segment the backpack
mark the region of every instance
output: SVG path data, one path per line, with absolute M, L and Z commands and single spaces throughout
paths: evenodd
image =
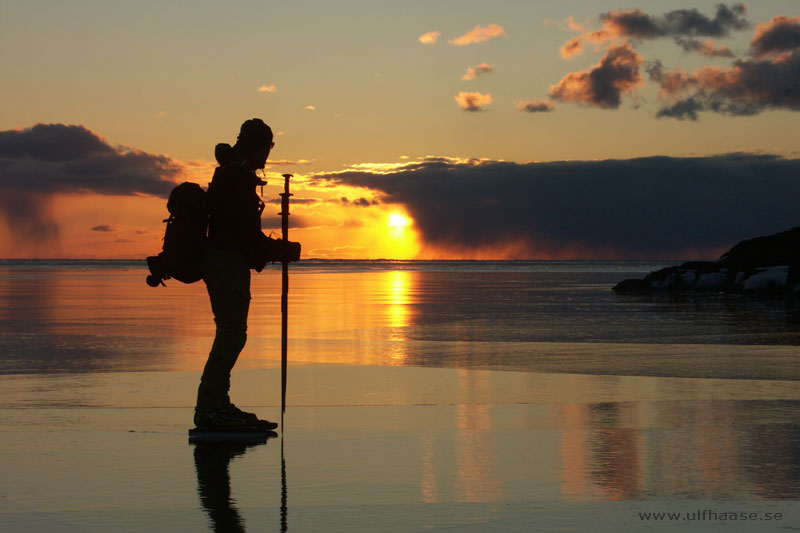
M 145 280 L 150 287 L 164 285 L 163 281 L 172 278 L 184 283 L 193 283 L 202 279 L 202 261 L 205 253 L 209 213 L 206 203 L 206 191 L 196 183 L 184 182 L 173 189 L 168 197 L 167 208 L 170 216 L 162 222 L 167 223 L 162 250 L 157 256 L 146 257 L 150 273 Z

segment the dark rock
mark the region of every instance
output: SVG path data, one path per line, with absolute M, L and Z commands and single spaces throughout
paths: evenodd
M 641 292 L 665 290 L 673 291 L 712 291 L 760 293 L 766 294 L 784 291 L 788 294 L 800 294 L 800 226 L 772 235 L 742 241 L 734 246 L 716 261 L 689 261 L 677 266 L 670 266 L 648 274 L 642 280 L 628 279 L 617 284 L 612 290 L 620 292 Z
M 651 289 L 650 283 L 644 280 L 640 279 L 627 279 L 620 282 L 612 288 L 613 290 L 619 292 L 649 292 Z
M 796 246 L 792 255 L 790 259 L 789 266 L 789 270 L 787 280 L 787 286 L 796 286 L 800 285 L 800 246 Z
M 713 272 L 718 272 L 720 267 L 719 262 L 705 261 L 688 261 L 677 267 L 682 270 L 692 270 L 696 271 L 698 275 Z
M 720 267 L 726 267 L 733 271 L 752 272 L 758 267 L 766 267 L 786 265 L 791 265 L 793 261 L 797 261 L 797 257 L 800 249 L 800 227 L 796 227 L 790 230 L 767 236 L 758 237 L 740 242 L 719 258 L 718 262 Z
M 670 266 L 650 273 L 645 277 L 643 281 L 649 284 L 653 282 L 662 282 L 671 275 L 677 271 L 679 267 L 675 266 Z

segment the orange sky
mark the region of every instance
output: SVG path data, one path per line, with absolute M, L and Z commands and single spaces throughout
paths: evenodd
M 165 225 L 162 221 L 168 216 L 165 199 L 149 196 L 111 196 L 92 194 L 58 194 L 47 201 L 46 211 L 59 225 L 58 239 L 16 241 L 7 222 L 0 233 L 0 256 L 7 258 L 48 257 L 71 258 L 140 258 L 157 253 L 160 249 Z M 353 203 L 361 198 L 372 198 L 373 192 L 342 186 L 318 188 L 304 184 L 302 175 L 292 182 L 293 200 L 300 200 L 290 207 L 290 238 L 303 243 L 303 257 L 334 258 L 383 258 L 410 259 L 418 256 L 421 248 L 413 224 L 402 206 L 384 205 L 362 207 Z M 274 183 L 282 183 L 282 177 L 271 178 L 264 190 L 265 209 L 262 218 L 276 217 L 281 206 L 268 200 L 279 200 L 278 193 L 283 191 Z M 280 236 L 280 228 L 264 228 L 265 233 L 274 232 L 276 237 Z M 197 176 L 196 181 L 206 186 L 207 179 Z M 214 171 L 209 169 L 208 176 Z
M 407 191 L 390 199 L 384 189 L 313 179 L 350 169 L 379 175 L 415 162 L 448 161 L 466 174 L 463 161 L 526 162 L 629 160 L 651 156 L 686 158 L 739 152 L 798 157 L 797 101 L 779 98 L 782 87 L 745 88 L 756 68 L 768 68 L 781 83 L 796 83 L 794 43 L 777 37 L 800 26 L 795 0 L 771 0 L 747 6 L 697 0 L 668 6 L 654 0 L 642 0 L 632 7 L 609 1 L 490 3 L 448 0 L 398 5 L 357 0 L 340 3 L 313 1 L 296 4 L 241 2 L 229 5 L 200 0 L 189 7 L 144 0 L 140 2 L 90 2 L 81 8 L 68 4 L 1 3 L 0 38 L 0 257 L 139 258 L 159 252 L 166 214 L 164 192 L 152 178 L 162 164 L 178 170 L 166 179 L 207 184 L 213 172 L 213 145 L 233 141 L 242 121 L 257 115 L 272 126 L 276 136 L 264 201 L 277 200 L 281 172 L 294 172 L 291 239 L 303 242 L 304 257 L 347 258 L 574 258 L 619 256 L 621 248 L 580 238 L 554 246 L 534 228 L 498 228 L 497 238 L 473 247 L 459 226 L 497 223 L 481 209 L 462 218 L 452 216 L 465 190 L 438 193 L 444 230 L 438 235 L 413 217 L 423 209 Z M 37 124 L 71 125 L 91 131 L 118 162 L 79 159 L 59 166 L 48 156 L 21 154 L 14 138 Z M 705 257 L 723 250 L 734 236 L 712 243 L 692 242 L 689 234 L 681 253 Z M 131 154 L 139 154 L 148 176 L 123 167 Z M 106 184 L 96 181 L 106 163 L 116 165 Z M 525 205 L 506 218 L 528 223 Z M 683 27 L 670 21 L 699 19 L 704 24 Z M 264 218 L 274 216 L 280 206 L 268 202 Z M 480 199 L 466 198 L 465 205 L 480 205 Z M 110 181 L 131 185 L 116 190 Z M 426 204 L 424 214 L 440 211 Z M 570 225 L 559 218 L 552 226 Z M 635 245 L 623 253 L 637 255 Z

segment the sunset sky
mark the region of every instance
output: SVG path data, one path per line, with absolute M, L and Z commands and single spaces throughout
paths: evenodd
M 713 258 L 739 240 L 800 225 L 800 9 L 797 0 L 766 0 L 750 4 L 704 2 L 474 1 L 397 2 L 369 1 L 222 2 L 0 1 L 0 257 L 140 258 L 160 250 L 166 197 L 173 184 L 189 179 L 205 186 L 213 175 L 215 143 L 233 143 L 242 120 L 260 116 L 277 132 L 265 189 L 264 231 L 278 230 L 280 172 L 294 172 L 292 238 L 303 243 L 304 258 Z

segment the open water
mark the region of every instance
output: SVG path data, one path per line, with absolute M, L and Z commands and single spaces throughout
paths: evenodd
M 291 359 L 295 361 L 624 375 L 800 380 L 800 304 L 716 294 L 673 297 L 668 294 L 649 296 L 618 295 L 610 289 L 618 281 L 664 267 L 666 263 L 627 261 L 525 261 L 503 262 L 461 261 L 303 261 L 291 266 L 289 321 Z M 187 285 L 169 280 L 166 287 L 146 287 L 143 261 L 13 261 L 0 261 L 0 373 L 83 372 L 201 369 L 213 335 L 214 325 L 203 282 Z M 242 355 L 241 365 L 260 366 L 279 359 L 280 315 L 280 269 L 271 268 L 253 276 L 248 345 Z
M 255 447 L 203 448 L 185 444 L 197 383 L 215 331 L 203 283 L 148 288 L 143 261 L 22 261 L 0 260 L 0 466 L 0 529 L 6 531 L 278 530 L 307 531 L 421 531 L 463 529 L 486 531 L 622 531 L 661 530 L 780 531 L 800 528 L 800 311 L 796 303 L 717 294 L 632 296 L 615 294 L 610 288 L 623 278 L 640 277 L 668 263 L 626 261 L 517 262 L 303 261 L 290 267 L 288 406 L 280 442 Z M 233 373 L 232 397 L 241 406 L 275 420 L 280 416 L 280 269 L 273 266 L 253 277 L 248 343 Z

